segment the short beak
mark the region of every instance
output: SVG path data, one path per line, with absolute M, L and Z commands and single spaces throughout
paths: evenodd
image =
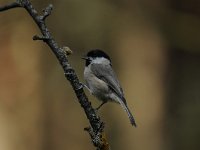
M 90 59 L 86 56 L 82 57 L 80 58 L 86 60 Z

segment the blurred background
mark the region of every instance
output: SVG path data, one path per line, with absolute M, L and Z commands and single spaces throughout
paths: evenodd
M 50 3 L 55 6 L 51 16 L 47 20 L 47 25 L 56 41 L 62 46 L 69 46 L 73 51 L 73 55 L 69 56 L 69 61 L 74 68 L 80 80 L 84 83 L 83 76 L 84 62 L 80 59 L 88 50 L 97 48 L 105 50 L 112 57 L 112 62 L 125 93 L 128 104 L 134 115 L 138 125 L 137 129 L 131 126 L 126 114 L 118 104 L 108 103 L 100 110 L 99 114 L 106 123 L 106 131 L 112 150 L 178 150 L 200 150 L 200 40 L 200 0 L 156 0 L 152 1 L 144 0 L 47 0 L 32 0 L 33 5 L 40 11 Z M 24 9 L 17 8 L 0 13 L 0 139 L 0 150 L 63 150 L 70 149 L 74 150 L 93 149 L 88 133 L 84 132 L 83 128 L 88 126 L 88 121 L 69 83 L 65 78 L 61 67 L 52 52 L 42 41 L 32 41 L 32 36 L 40 33 L 32 19 Z M 94 107 L 98 106 L 99 102 L 85 90 Z M 15 0 L 0 0 L 0 5 L 4 5 Z

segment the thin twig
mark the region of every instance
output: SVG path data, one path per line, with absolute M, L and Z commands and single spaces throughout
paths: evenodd
M 90 123 L 91 127 L 89 127 L 87 131 L 89 133 L 93 143 L 97 150 L 108 150 L 110 149 L 107 141 L 102 135 L 103 134 L 104 136 L 104 124 L 100 119 L 91 105 L 83 90 L 83 87 L 78 78 L 74 70 L 69 63 L 67 57 L 67 55 L 72 53 L 64 47 L 63 48 L 59 47 L 57 43 L 52 36 L 47 27 L 45 23 L 45 19 L 50 15 L 53 7 L 52 3 L 46 7 L 43 12 L 43 15 L 38 15 L 38 13 L 32 5 L 29 0 L 16 0 L 16 2 L 11 3 L 7 5 L 0 7 L 0 11 L 4 11 L 12 8 L 21 7 L 25 8 L 37 25 L 40 30 L 42 34 L 42 36 L 37 35 L 32 38 L 35 40 L 42 40 L 48 45 L 55 55 L 56 56 L 64 71 L 65 76 L 67 79 L 71 84 L 77 97 L 79 102 L 83 108 L 88 119 Z
M 33 40 L 41 40 L 46 41 L 44 40 L 49 40 L 49 37 L 39 36 L 40 35 L 35 35 L 34 37 L 33 35 Z
M 20 7 L 22 6 L 18 3 L 16 2 L 15 2 L 2 6 L 0 6 L 0 12 L 3 11 L 14 8 L 19 7 Z
M 44 20 L 50 15 L 53 8 L 53 6 L 54 5 L 50 4 L 43 10 L 43 14 L 44 13 L 42 17 L 43 17 L 42 20 Z

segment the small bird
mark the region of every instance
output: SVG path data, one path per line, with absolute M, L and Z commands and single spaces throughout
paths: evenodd
M 126 101 L 124 97 L 123 91 L 117 78 L 114 71 L 113 71 L 110 57 L 103 51 L 98 49 L 96 49 L 88 52 L 86 56 L 82 58 L 82 59 L 86 60 L 84 72 L 84 78 L 86 82 L 86 85 L 84 85 L 89 91 L 90 93 L 99 99 L 102 103 L 97 109 L 97 110 L 103 105 L 109 101 L 111 101 L 119 103 L 126 112 L 127 113 L 131 123 L 133 125 L 136 127 L 136 123 L 135 120 L 128 107 Z

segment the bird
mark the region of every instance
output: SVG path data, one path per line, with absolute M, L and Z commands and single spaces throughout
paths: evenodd
M 93 96 L 94 95 L 98 100 L 102 101 L 101 105 L 97 108 L 97 110 L 102 106 L 109 101 L 119 103 L 125 111 L 127 114 L 130 121 L 131 125 L 136 127 L 137 126 L 134 118 L 129 108 L 128 107 L 123 91 L 114 71 L 112 67 L 111 60 L 109 56 L 102 50 L 98 49 L 94 49 L 89 51 L 88 51 L 86 56 L 85 56 L 81 58 L 85 60 L 84 77 L 86 84 L 84 84 L 84 88 L 85 86 Z

